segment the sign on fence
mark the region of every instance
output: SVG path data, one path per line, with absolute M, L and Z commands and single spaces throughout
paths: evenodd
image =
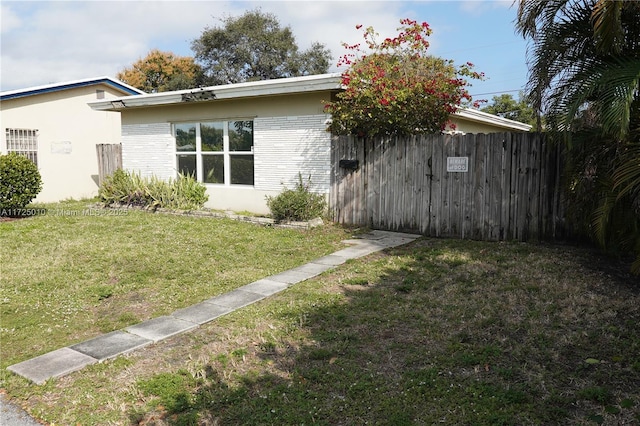
M 468 157 L 447 157 L 447 172 L 468 172 Z

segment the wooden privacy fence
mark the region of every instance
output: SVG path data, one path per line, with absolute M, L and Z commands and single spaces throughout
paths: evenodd
M 343 224 L 367 226 L 377 229 L 414 231 L 428 236 L 465 238 L 483 240 L 539 240 L 559 237 L 562 232 L 563 211 L 560 193 L 560 148 L 546 141 L 542 135 L 534 133 L 496 133 L 491 134 L 441 135 L 415 136 L 403 139 L 393 138 L 365 140 L 343 136 L 334 138 L 332 144 L 332 173 L 330 199 L 330 208 L 336 221 Z
M 98 162 L 99 180 L 99 185 L 102 185 L 103 180 L 108 176 L 114 173 L 118 169 L 122 169 L 122 152 L 120 144 L 97 144 L 96 146 Z

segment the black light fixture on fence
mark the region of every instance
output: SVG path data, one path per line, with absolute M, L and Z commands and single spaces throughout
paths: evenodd
M 359 161 L 357 160 L 349 160 L 345 159 L 339 161 L 339 167 L 342 168 L 349 170 L 357 170 L 359 166 Z

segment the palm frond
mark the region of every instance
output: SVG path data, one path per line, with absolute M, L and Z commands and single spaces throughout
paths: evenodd
M 640 82 L 640 58 L 605 58 L 607 59 L 585 64 L 584 68 L 569 79 L 556 87 L 555 92 L 551 97 L 550 115 L 558 117 L 558 131 L 566 131 L 570 130 L 578 112 L 588 102 L 594 103 L 597 107 L 603 132 L 618 138 L 623 138 L 629 133 L 631 106 L 638 94 L 638 89 Z
M 618 191 L 618 198 L 620 198 L 631 194 L 632 196 L 636 193 L 640 193 L 640 143 L 635 143 L 627 148 L 623 155 L 623 160 L 612 176 L 614 184 L 613 188 Z
M 622 13 L 623 2 L 617 1 L 598 0 L 595 4 L 592 12 L 591 21 L 594 31 L 594 36 L 598 50 L 602 54 L 619 54 L 622 49 L 624 41 L 624 32 L 621 19 Z

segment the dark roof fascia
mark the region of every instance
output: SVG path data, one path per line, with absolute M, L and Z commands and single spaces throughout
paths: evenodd
M 1 101 L 48 93 L 49 93 L 83 87 L 100 84 L 103 83 L 128 94 L 135 95 L 143 94 L 144 92 L 140 91 L 136 91 L 126 86 L 107 78 L 98 79 L 78 82 L 68 83 L 44 87 L 30 89 L 26 89 L 23 91 L 19 91 L 0 96 Z

